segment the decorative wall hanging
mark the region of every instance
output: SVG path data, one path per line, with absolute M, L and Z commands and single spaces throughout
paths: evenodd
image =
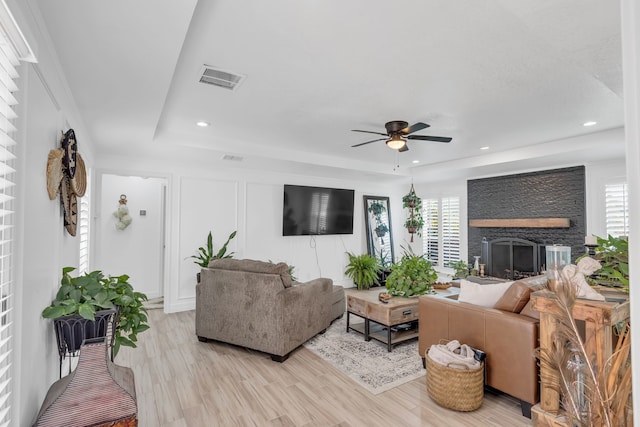
M 121 194 L 119 201 L 119 205 L 117 209 L 112 215 L 117 219 L 116 228 L 118 230 L 123 230 L 127 228 L 132 222 L 132 218 L 129 214 L 129 211 L 127 205 L 127 199 L 125 194 Z
M 59 193 L 60 201 L 63 208 L 63 219 L 65 228 L 70 235 L 75 236 L 77 227 L 77 198 L 84 196 L 87 187 L 86 174 L 86 168 L 83 160 L 80 154 L 77 150 L 77 142 L 74 130 L 70 128 L 66 133 L 62 132 L 60 143 L 60 148 L 49 150 L 46 172 L 47 186 L 47 192 L 50 200 L 54 200 Z

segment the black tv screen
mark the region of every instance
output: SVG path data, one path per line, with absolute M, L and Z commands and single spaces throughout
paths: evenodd
M 283 220 L 283 236 L 310 235 L 353 234 L 354 196 L 354 190 L 304 186 L 290 185 L 284 185 Z

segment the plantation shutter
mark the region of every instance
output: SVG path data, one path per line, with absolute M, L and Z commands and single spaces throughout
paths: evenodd
M 442 199 L 442 266 L 448 266 L 451 262 L 460 260 L 460 201 L 459 197 L 448 197 Z
M 423 209 L 423 217 L 424 221 L 423 234 L 423 252 L 426 258 L 434 265 L 438 265 L 439 257 L 439 199 L 425 199 L 422 201 Z
M 627 183 L 614 183 L 605 185 L 605 198 L 606 220 L 606 226 L 607 234 L 615 237 L 628 236 L 629 232 L 628 203 Z
M 16 129 L 13 123 L 16 115 L 12 108 L 18 103 L 13 94 L 18 88 L 14 80 L 19 77 L 17 67 L 21 60 L 35 61 L 33 54 L 6 5 L 3 1 L 0 5 L 0 427 L 18 424 L 12 420 L 11 405 L 12 380 L 14 301 L 14 263 L 13 254 L 15 231 L 14 195 L 16 170 L 14 168 L 16 161 L 15 151 L 16 143 L 13 138 Z
M 87 170 L 87 187 L 84 196 L 80 198 L 79 206 L 78 225 L 79 233 L 78 231 L 79 239 L 79 274 L 81 274 L 89 272 L 89 236 L 90 214 L 90 191 L 89 184 L 91 181 L 89 174 Z

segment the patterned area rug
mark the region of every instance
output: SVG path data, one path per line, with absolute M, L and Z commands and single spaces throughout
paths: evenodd
M 373 340 L 366 342 L 362 334 L 354 331 L 346 332 L 346 312 L 343 317 L 332 324 L 324 334 L 320 334 L 306 342 L 304 346 L 315 353 L 359 383 L 373 394 L 378 394 L 407 382 L 425 375 L 421 358 L 418 353 L 418 343 L 417 339 L 398 344 L 393 348 L 392 352 L 388 352 L 386 344 Z

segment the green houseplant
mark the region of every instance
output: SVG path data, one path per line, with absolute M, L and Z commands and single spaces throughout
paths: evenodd
M 449 267 L 454 269 L 453 279 L 462 279 L 466 278 L 469 274 L 469 267 L 467 263 L 463 260 L 460 260 L 452 262 L 449 263 Z
M 149 329 L 147 311 L 143 304 L 148 298 L 144 293 L 136 292 L 128 281 L 129 276 L 125 275 L 117 276 L 106 276 L 100 271 L 95 271 L 74 277 L 69 274 L 76 269 L 72 267 L 65 267 L 62 271 L 61 285 L 52 304 L 44 309 L 42 313 L 43 318 L 58 319 L 74 316 L 92 322 L 96 321 L 96 315 L 108 309 L 117 309 L 114 335 L 113 354 L 117 356 L 120 346 L 136 347 L 137 335 Z M 78 350 L 74 347 L 71 351 Z M 86 336 L 82 338 L 92 338 Z
M 617 287 L 622 288 L 629 293 L 629 272 L 628 249 L 628 242 L 626 237 L 616 237 L 609 235 L 606 239 L 597 236 L 597 241 L 598 245 L 595 249 L 595 254 L 594 258 L 600 262 L 603 267 L 591 276 L 591 280 L 597 284 L 610 287 Z
M 367 289 L 373 285 L 379 283 L 379 274 L 382 270 L 382 267 L 376 258 L 368 254 L 356 255 L 347 251 L 349 262 L 345 270 L 345 274 L 353 280 L 359 290 Z
M 195 259 L 194 263 L 201 267 L 206 268 L 211 260 L 215 259 L 232 258 L 234 253 L 233 252 L 227 253 L 227 248 L 229 243 L 236 235 L 237 231 L 233 231 L 229 236 L 227 240 L 221 248 L 214 255 L 212 232 L 209 232 L 207 239 L 206 247 L 202 247 L 198 248 L 197 254 L 190 257 Z
M 408 297 L 424 294 L 430 292 L 432 285 L 437 281 L 437 273 L 430 262 L 421 255 L 416 255 L 411 251 L 405 251 L 400 261 L 391 267 L 391 273 L 386 280 L 386 288 L 390 295 Z
M 419 214 L 415 214 L 412 216 L 408 217 L 404 224 L 405 228 L 411 233 L 417 233 L 420 237 L 424 226 L 424 221 L 423 217 Z

